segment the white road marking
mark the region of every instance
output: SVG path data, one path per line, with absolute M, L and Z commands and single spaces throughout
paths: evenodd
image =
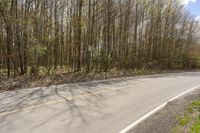
M 130 130 L 135 127 L 140 123 L 144 121 L 144 120 L 148 118 L 152 115 L 159 111 L 163 108 L 170 102 L 175 100 L 193 91 L 199 88 L 200 86 L 199 84 L 198 86 L 196 86 L 184 92 L 179 95 L 178 95 L 171 99 L 159 106 L 148 113 L 141 117 L 137 120 L 132 123 L 127 127 L 120 131 L 119 133 L 126 133 Z

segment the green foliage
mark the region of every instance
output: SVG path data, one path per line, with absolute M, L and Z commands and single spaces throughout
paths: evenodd
M 191 118 L 192 117 L 188 114 L 186 114 L 182 117 L 179 117 L 177 118 L 178 122 L 181 126 L 184 126 L 190 122 Z
M 32 52 L 32 54 L 38 54 L 40 56 L 44 55 L 47 49 L 47 47 L 41 44 L 39 40 L 37 38 L 33 37 L 32 37 L 31 41 L 34 45 L 30 48 L 30 52 Z
M 176 127 L 172 129 L 172 132 L 177 133 L 181 133 L 181 130 L 184 130 L 185 128 L 189 129 L 189 133 L 200 133 L 200 101 L 195 101 L 191 103 L 186 110 L 184 115 L 180 117 L 177 118 L 178 123 L 178 127 L 177 125 Z
M 191 129 L 190 133 L 200 133 L 200 114 L 196 119 L 195 124 L 194 123 Z
M 45 53 L 47 49 L 45 46 L 41 45 L 37 44 L 39 45 L 35 45 L 33 48 L 35 52 L 36 51 L 40 56 L 45 54 Z
M 187 109 L 188 114 L 189 113 L 193 113 L 193 107 L 191 106 L 190 105 Z
M 192 103 L 193 108 L 194 108 L 198 110 L 200 113 L 200 101 L 196 101 Z
M 200 101 L 196 101 L 192 103 L 193 107 L 198 108 L 200 107 Z

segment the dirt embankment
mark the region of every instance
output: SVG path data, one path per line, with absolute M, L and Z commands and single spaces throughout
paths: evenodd
M 156 74 L 178 72 L 182 72 L 182 71 L 162 70 L 152 70 L 140 69 L 142 70 L 138 70 L 126 71 L 128 70 L 120 71 L 100 72 L 84 73 L 78 72 L 66 74 L 60 74 L 49 76 L 23 76 L 8 78 L 0 78 L 0 93 L 1 91 L 10 90 L 14 90 L 22 88 L 28 88 L 35 87 L 48 86 L 62 84 L 75 83 L 80 82 L 84 82 L 97 80 L 101 80 L 115 78 L 127 77 L 141 75 Z

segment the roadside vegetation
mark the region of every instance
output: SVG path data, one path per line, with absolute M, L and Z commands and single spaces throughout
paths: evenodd
M 128 75 L 147 74 L 154 72 L 195 69 L 200 68 L 200 50 L 199 39 L 200 23 L 191 14 L 187 12 L 183 5 L 177 0 L 84 0 L 0 0 L 0 83 L 3 84 L 10 79 L 18 80 L 22 79 L 26 83 L 37 77 L 39 81 L 44 78 L 59 80 L 59 77 L 67 77 L 61 82 L 65 83 L 79 81 L 87 81 L 88 74 L 90 79 L 100 79 L 92 77 L 103 75 L 116 75 Z M 119 76 L 106 76 L 109 77 L 121 77 Z M 51 79 L 47 81 L 53 83 Z
M 177 117 L 177 124 L 175 128 L 173 128 L 172 133 L 200 133 L 200 101 L 196 101 L 194 102 L 193 102 L 189 105 L 185 111 L 184 115 L 180 116 Z
M 84 82 L 96 80 L 101 80 L 105 79 L 118 78 L 134 76 L 139 75 L 143 75 L 152 74 L 163 73 L 176 72 L 178 71 L 164 70 L 149 70 L 145 69 L 127 70 L 121 70 L 121 71 L 113 69 L 108 72 L 95 72 L 85 73 L 77 72 L 69 73 L 65 73 L 62 71 L 56 71 L 51 74 L 53 75 L 48 76 L 43 72 L 40 73 L 40 75 L 34 76 L 21 76 L 6 78 L 1 79 L 0 82 L 0 93 L 1 91 L 10 90 L 15 90 L 21 88 L 39 87 L 44 86 L 48 86 L 60 84 L 74 83 L 79 82 Z

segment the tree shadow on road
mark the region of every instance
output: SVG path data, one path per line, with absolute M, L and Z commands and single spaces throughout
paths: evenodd
M 178 76 L 184 76 L 188 77 L 193 76 L 199 76 L 198 73 L 194 75 L 189 73 L 182 73 L 184 74 L 164 75 L 159 75 L 147 76 L 124 78 L 116 79 L 99 81 L 83 83 L 63 85 L 58 85 L 47 87 L 40 87 L 33 89 L 28 89 L 4 92 L 0 94 L 0 129 L 4 127 L 10 128 L 11 126 L 15 126 L 15 122 L 19 120 L 26 122 L 31 124 L 30 120 L 37 123 L 32 125 L 32 129 L 35 129 L 44 125 L 50 123 L 55 120 L 66 123 L 66 126 L 72 125 L 74 123 L 78 121 L 84 123 L 90 122 L 93 118 L 97 117 L 106 116 L 110 117 L 113 115 L 110 113 L 105 111 L 108 106 L 107 100 L 108 96 L 103 93 L 93 93 L 103 90 L 107 90 L 111 88 L 128 86 L 129 85 L 136 86 L 135 82 L 141 82 L 141 78 L 151 79 L 154 78 L 175 78 Z M 44 118 L 40 118 L 40 121 L 28 119 L 30 115 L 38 113 L 39 108 L 43 108 L 41 112 L 45 113 L 45 111 L 50 112 L 55 112 L 48 116 L 45 115 Z M 112 92 L 122 95 L 126 98 L 127 93 L 122 90 L 115 90 Z M 56 103 L 50 104 L 45 104 L 56 100 L 61 101 Z M 5 115 L 1 115 L 6 112 L 9 113 Z M 81 95 L 85 95 L 84 97 L 80 97 Z M 27 109 L 32 106 L 34 108 Z M 43 106 L 37 106 L 41 104 Z M 41 114 L 40 117 L 44 117 Z M 58 117 L 61 120 L 57 120 Z M 16 112 L 11 113 L 15 110 Z M 22 111 L 25 109 L 27 111 Z
M 108 116 L 112 114 L 103 110 L 108 106 L 106 102 L 107 97 L 103 93 L 93 94 L 92 93 L 100 91 L 106 88 L 113 87 L 113 84 L 118 82 L 103 82 L 99 83 L 75 84 L 57 86 L 47 87 L 41 87 L 36 89 L 11 91 L 0 94 L 0 129 L 3 127 L 6 128 L 6 127 L 10 128 L 10 126 L 14 126 L 14 123 L 19 120 L 31 124 L 30 121 L 38 121 L 36 120 L 30 120 L 29 115 L 33 114 L 38 113 L 38 108 L 45 108 L 40 112 L 45 113 L 44 110 L 51 112 L 52 110 L 56 111 L 52 115 L 46 116 L 41 120 L 37 122 L 37 124 L 32 125 L 32 129 L 36 129 L 55 120 L 57 117 L 62 118 L 62 122 L 63 121 L 69 125 L 67 126 L 72 125 L 75 121 L 79 121 L 83 123 L 91 122 L 90 120 L 97 116 L 99 117 L 104 116 Z M 47 104 L 52 101 L 56 101 L 57 100 L 61 102 L 53 104 Z M 116 89 L 115 93 L 123 93 L 118 90 L 118 92 Z M 1 116 L 1 114 L 8 112 L 8 114 Z M 85 97 L 78 97 L 82 95 L 85 95 Z M 34 108 L 27 109 L 32 106 Z M 58 108 L 56 107 L 58 103 Z M 42 105 L 43 106 L 37 106 Z

